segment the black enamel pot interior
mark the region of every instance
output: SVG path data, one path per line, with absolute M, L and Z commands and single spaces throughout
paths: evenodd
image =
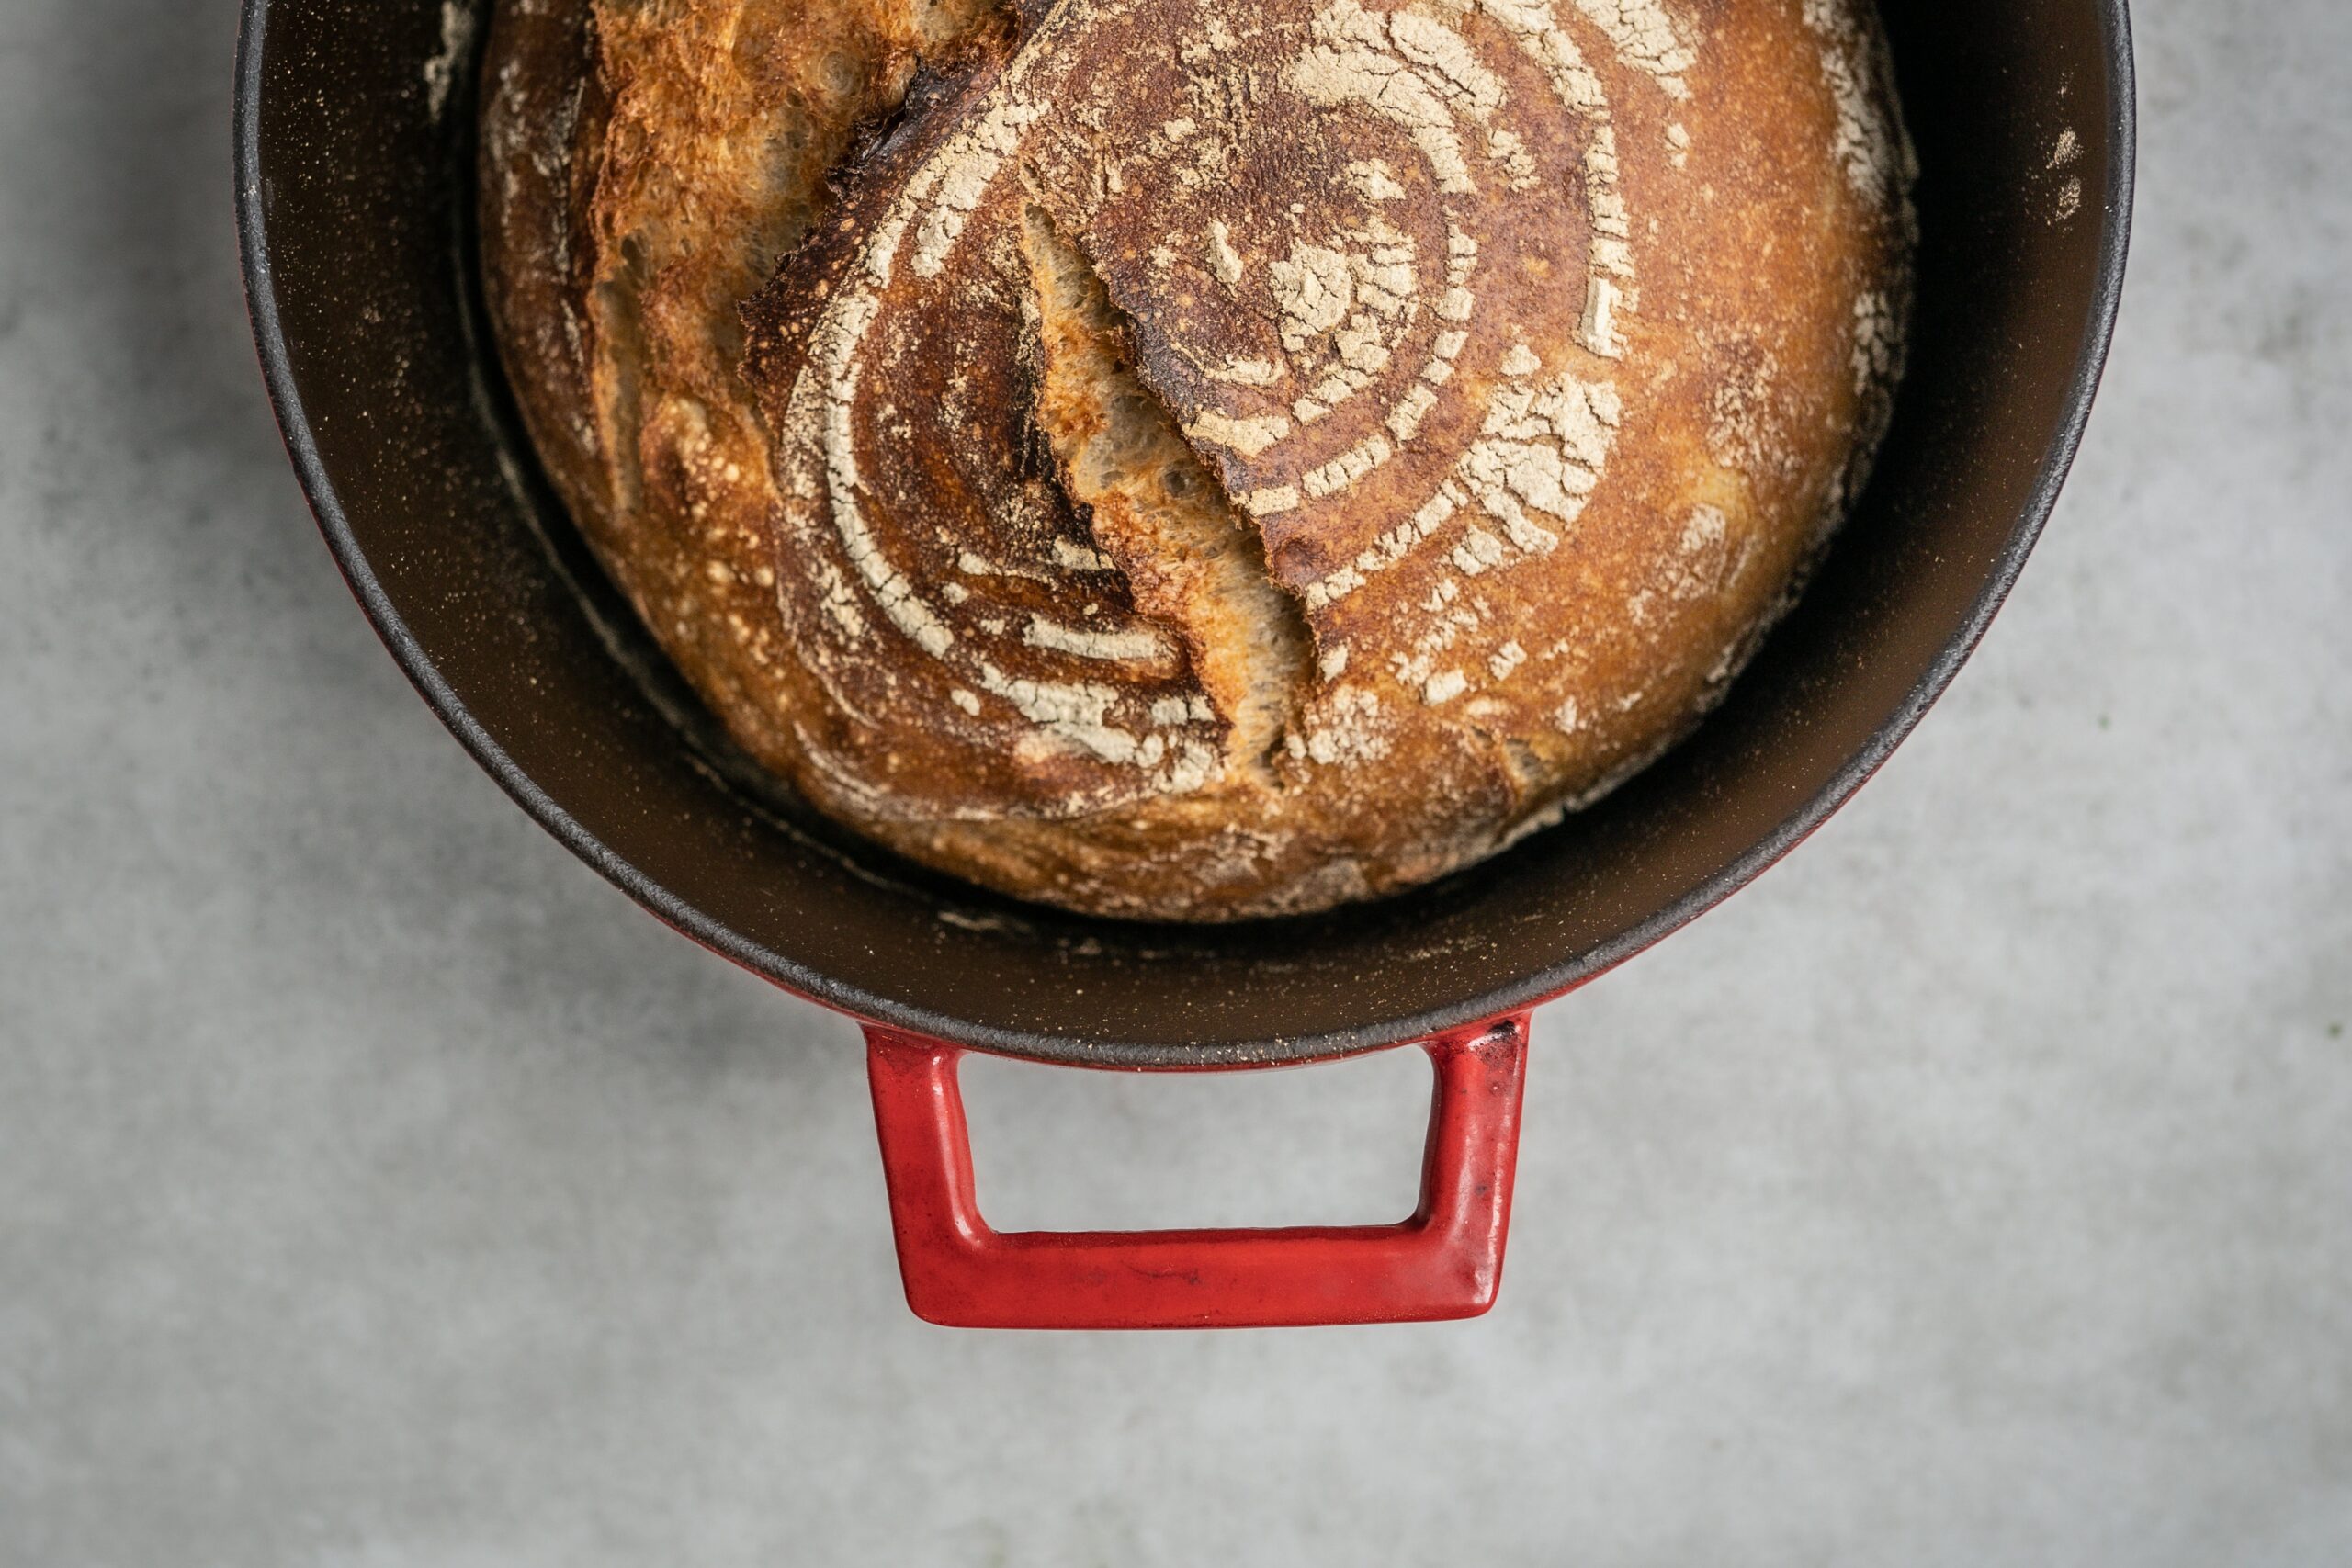
M 1812 589 L 1719 713 L 1658 765 L 1596 808 L 1420 894 L 1323 918 L 1212 931 L 1106 925 L 1009 901 L 910 867 L 781 799 L 714 731 L 593 565 L 534 466 L 482 332 L 470 246 L 473 27 L 441 0 L 247 0 L 236 137 L 245 265 L 264 367 L 300 477 L 335 557 L 392 653 L 464 744 L 541 823 L 667 922 L 780 985 L 858 1017 L 1007 1055 L 1105 1066 L 1200 1066 L 1327 1056 L 1408 1041 L 1524 1008 L 1596 976 L 1724 898 L 1795 845 L 1858 787 L 1917 722 L 1984 633 L 2047 518 L 2089 412 L 2121 287 L 2132 166 L 2132 80 L 2124 0 L 1882 0 L 1921 164 L 1922 275 L 1910 372 L 1877 477 Z

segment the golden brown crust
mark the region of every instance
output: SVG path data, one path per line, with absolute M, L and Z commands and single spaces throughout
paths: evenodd
M 673 657 L 752 753 L 827 810 L 921 860 L 1021 895 L 1111 915 L 1209 920 L 1308 909 L 1405 887 L 1479 858 L 1655 756 L 1720 695 L 1843 507 L 1882 428 L 1907 305 L 1909 168 L 1872 28 L 1846 0 L 1076 0 L 997 11 L 903 0 L 506 0 L 493 39 L 484 182 L 492 302 L 534 437 L 592 540 Z
M 486 285 L 503 358 L 527 426 L 552 480 L 605 564 L 669 654 L 754 758 L 789 778 L 797 751 L 786 719 L 797 685 L 775 610 L 765 438 L 738 371 L 740 306 L 799 243 L 834 169 L 860 129 L 896 105 L 927 54 L 951 58 L 997 20 L 982 0 L 695 0 L 660 5 L 624 0 L 502 0 L 494 15 L 485 66 L 481 182 Z

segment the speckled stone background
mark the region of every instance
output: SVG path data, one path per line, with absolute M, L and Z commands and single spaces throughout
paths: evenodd
M 10 1568 L 515 1568 L 738 1563 L 1088 1564 L 2341 1564 L 2352 1557 L 2352 37 L 2344 0 L 2143 0 L 2146 143 L 2136 266 L 2101 414 L 2048 539 L 1983 653 L 1915 740 L 1831 829 L 1730 907 L 1541 1020 L 1511 1272 L 1498 1313 L 1475 1325 L 1215 1337 L 987 1337 L 923 1328 L 900 1305 L 854 1031 L 674 939 L 544 837 L 459 753 L 371 638 L 311 530 L 263 403 L 236 285 L 227 157 L 232 0 L 6 0 L 0 4 L 0 1562 Z M 1412 1190 L 1423 1075 L 1408 1057 L 1237 1082 L 1136 1083 L 998 1066 L 973 1075 L 984 1182 L 1000 1221 L 1054 1224 L 1386 1218 Z

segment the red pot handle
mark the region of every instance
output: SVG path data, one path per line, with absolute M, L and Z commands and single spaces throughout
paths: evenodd
M 1529 1016 L 1523 1013 L 1423 1043 L 1437 1070 L 1420 1207 L 1409 1221 L 1383 1226 L 1127 1233 L 995 1233 L 977 1205 L 968 1130 L 956 1070 L 965 1048 L 868 1025 L 869 1071 L 901 1270 L 910 1304 L 918 1316 L 943 1326 L 1080 1329 L 1278 1326 L 1440 1320 L 1476 1316 L 1493 1306 L 1502 1272 L 1522 1096 Z

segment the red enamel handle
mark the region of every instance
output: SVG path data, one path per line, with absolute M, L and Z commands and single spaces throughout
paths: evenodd
M 1419 1210 L 1406 1223 L 1382 1226 L 1126 1233 L 995 1233 L 977 1205 L 969 1135 L 956 1071 L 964 1048 L 868 1025 L 869 1071 L 899 1259 L 909 1303 L 918 1316 L 944 1326 L 1080 1329 L 1283 1326 L 1441 1320 L 1476 1316 L 1492 1307 L 1501 1280 L 1520 1122 L 1529 1019 L 1524 1013 L 1424 1043 L 1437 1071 Z

